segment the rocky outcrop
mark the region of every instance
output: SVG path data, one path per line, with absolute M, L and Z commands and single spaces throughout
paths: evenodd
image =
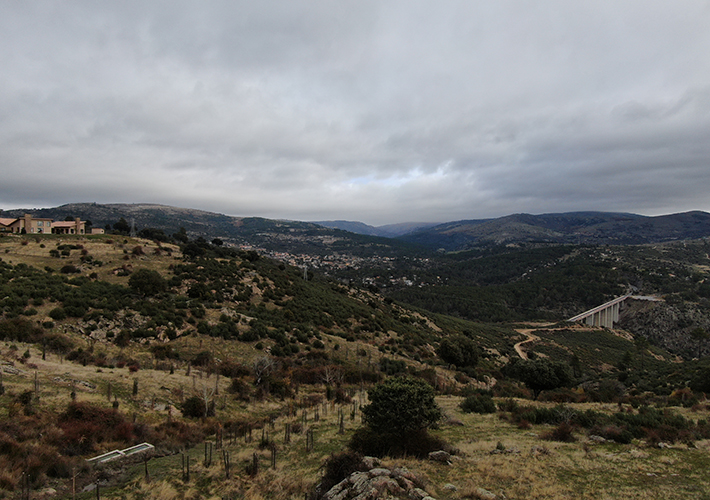
M 342 481 L 331 488 L 321 499 L 326 500 L 371 500 L 380 499 L 403 500 L 434 500 L 422 487 L 422 482 L 411 472 L 404 468 L 395 468 L 391 469 L 376 467 L 364 472 L 355 472 Z
M 695 340 L 691 334 L 692 330 L 698 327 L 710 332 L 710 319 L 705 311 L 690 302 L 678 304 L 670 304 L 666 302 L 653 302 L 637 300 L 627 300 L 628 304 L 621 312 L 618 327 L 630 332 L 635 336 L 642 336 L 648 338 L 655 344 L 683 357 L 688 358 L 710 355 L 710 342 Z

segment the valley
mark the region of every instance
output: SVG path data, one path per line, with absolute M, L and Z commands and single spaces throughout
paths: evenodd
M 323 498 L 320 488 L 336 464 L 356 464 L 355 452 L 391 438 L 367 438 L 372 391 L 391 380 L 421 380 L 432 390 L 443 417 L 406 453 L 381 454 L 381 469 L 407 468 L 421 491 L 435 498 L 699 498 L 710 495 L 710 484 L 699 474 L 710 460 L 710 404 L 706 401 L 710 321 L 708 240 L 702 239 L 623 245 L 563 244 L 525 241 L 445 251 L 294 222 L 242 220 L 240 242 L 214 228 L 175 239 L 169 226 L 137 226 L 137 233 L 166 236 L 155 239 L 116 233 L 101 235 L 0 235 L 0 371 L 0 499 L 28 494 L 33 498 Z M 627 292 L 663 297 L 660 302 L 631 301 L 613 330 L 567 323 L 567 318 Z M 149 456 L 89 467 L 86 458 L 145 442 L 156 446 Z M 447 464 L 427 459 L 428 452 L 442 449 L 451 454 Z

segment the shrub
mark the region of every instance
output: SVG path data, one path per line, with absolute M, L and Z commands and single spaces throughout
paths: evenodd
M 213 359 L 212 353 L 209 351 L 201 351 L 192 359 L 191 364 L 194 366 L 201 366 L 203 367 L 208 366 L 212 363 Z
M 589 431 L 589 435 L 596 435 L 615 442 L 623 444 L 629 444 L 633 439 L 632 434 L 627 430 L 616 425 L 608 425 L 604 426 L 594 426 Z
M 76 266 L 69 264 L 63 266 L 60 270 L 61 273 L 66 274 L 73 274 L 80 273 L 80 268 L 79 270 Z
M 541 437 L 542 439 L 552 441 L 564 442 L 568 443 L 577 441 L 573 434 L 573 427 L 570 423 L 566 422 L 561 422 L 556 428 L 551 431 L 544 433 Z
M 375 386 L 368 392 L 370 403 L 361 409 L 366 426 L 355 432 L 349 445 L 353 450 L 370 455 L 382 456 L 387 454 L 392 455 L 408 454 L 423 457 L 429 452 L 446 446 L 444 442 L 429 435 L 427 429 L 437 424 L 443 414 L 435 401 L 433 388 L 421 379 L 405 377 L 396 377 L 387 380 Z
M 26 342 L 30 343 L 39 341 L 42 337 L 43 333 L 42 329 L 36 326 L 29 320 L 21 318 L 10 318 L 12 319 L 0 320 L 0 340 Z
M 434 399 L 434 393 L 433 388 L 423 381 L 419 379 L 404 377 L 395 377 L 387 380 L 377 385 L 368 391 L 370 403 L 362 409 L 365 422 L 376 432 L 388 433 L 390 432 L 403 434 L 420 431 L 433 426 L 440 420 L 442 413 Z
M 248 401 L 250 396 L 251 391 L 251 387 L 246 382 L 239 378 L 233 378 L 228 390 L 232 394 L 234 394 L 237 399 L 244 401 Z
M 479 358 L 479 349 L 474 341 L 462 335 L 455 335 L 444 339 L 437 350 L 437 354 L 446 362 L 454 365 L 458 367 L 475 367 Z
M 112 409 L 107 409 L 91 404 L 72 401 L 64 412 L 59 416 L 58 423 L 63 432 L 59 440 L 65 454 L 73 455 L 78 454 L 85 454 L 95 451 L 95 444 L 105 441 L 121 441 L 129 444 L 133 439 L 133 425 L 124 419 L 123 415 Z
M 496 406 L 490 395 L 471 395 L 464 399 L 460 404 L 461 410 L 465 413 L 474 413 L 483 414 L 496 412 Z
M 180 359 L 180 353 L 174 349 L 171 345 L 165 344 L 158 344 L 151 346 L 150 350 L 153 354 L 156 360 L 176 359 Z
M 163 277 L 157 271 L 145 269 L 139 269 L 130 276 L 128 283 L 130 288 L 145 296 L 153 296 L 166 290 L 167 290 L 167 283 Z
M 214 405 L 207 405 L 207 409 L 203 399 L 197 396 L 193 396 L 184 400 L 181 408 L 183 416 L 191 418 L 199 418 L 207 416 L 214 416 Z
M 379 366 L 381 371 L 389 375 L 394 375 L 406 372 L 407 366 L 405 361 L 401 360 L 396 360 L 388 358 L 383 357 L 380 361 Z
M 445 441 L 432 435 L 426 430 L 408 433 L 403 435 L 392 433 L 379 433 L 366 426 L 358 429 L 354 432 L 348 446 L 353 450 L 368 456 L 414 456 L 418 458 L 426 458 L 431 451 L 444 450 L 453 453 L 454 451 Z
M 73 341 L 67 337 L 63 335 L 55 333 L 49 333 L 45 335 L 44 340 L 48 349 L 53 352 L 64 354 L 69 352 L 73 349 L 74 345 Z
M 173 420 L 168 422 L 164 422 L 155 427 L 154 431 L 155 435 L 155 440 L 161 447 L 173 452 L 176 452 L 186 447 L 190 447 L 204 440 L 204 433 L 201 427 L 192 423 L 177 420 Z
M 513 413 L 518 411 L 520 407 L 516 400 L 508 398 L 498 404 L 499 410 L 507 412 L 511 412 Z

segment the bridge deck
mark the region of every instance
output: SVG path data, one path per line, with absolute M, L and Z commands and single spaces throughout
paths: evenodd
M 614 305 L 622 302 L 633 295 L 630 293 L 623 296 L 619 297 L 601 305 L 584 312 L 567 320 L 573 322 L 581 320 L 593 315 L 610 307 Z

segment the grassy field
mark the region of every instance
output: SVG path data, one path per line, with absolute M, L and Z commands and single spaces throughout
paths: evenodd
M 705 475 L 710 465 L 710 443 L 703 440 L 692 446 L 679 444 L 666 448 L 650 447 L 640 440 L 627 445 L 611 443 L 594 444 L 580 430 L 574 443 L 544 442 L 539 436 L 552 428 L 544 425 L 520 430 L 507 419 L 505 413 L 485 415 L 463 414 L 458 407 L 461 397 L 441 396 L 436 399 L 447 417 L 434 433 L 448 441 L 458 452 L 451 465 L 411 458 L 384 459 L 383 466 L 405 466 L 423 479 L 430 494 L 438 499 L 481 498 L 479 487 L 507 499 L 559 499 L 710 498 L 710 483 Z M 298 407 L 307 396 L 323 396 L 323 387 L 314 387 L 291 400 L 237 401 L 228 395 L 214 417 L 203 422 L 206 428 L 217 428 L 220 422 L 247 418 L 264 423 L 253 428 L 250 441 L 229 435 L 223 437 L 223 449 L 229 453 L 231 465 L 230 478 L 226 478 L 221 449 L 217 449 L 214 437 L 208 438 L 213 447 L 212 464 L 205 466 L 203 443 L 185 451 L 190 457 L 190 481 L 183 479 L 181 453 L 153 457 L 148 464 L 150 480 L 146 482 L 143 462 L 119 470 L 116 463 L 89 470 L 79 480 L 81 487 L 107 475 L 112 480 L 100 489 L 102 498 L 157 499 L 235 498 L 258 499 L 302 499 L 319 481 L 321 466 L 330 454 L 344 450 L 352 431 L 362 423 L 359 410 L 352 416 L 353 404 L 335 405 L 322 399 L 315 407 Z M 101 369 L 72 364 L 52 354 L 42 361 L 40 352 L 28 345 L 3 345 L 2 358 L 7 364 L 19 353 L 29 348 L 30 358 L 22 365 L 15 363 L 20 373 L 3 375 L 6 393 L 0 399 L 6 409 L 12 395 L 34 387 L 36 372 L 39 385 L 38 411 L 56 412 L 70 402 L 71 380 L 87 383 L 75 385 L 79 400 L 110 407 L 107 397 L 108 383 L 120 402 L 119 411 L 154 425 L 169 418 L 163 403 L 173 400 L 178 389 L 187 393 L 217 383 L 215 375 L 194 373 L 188 376 L 180 369 L 173 374 L 151 369 L 130 373 L 127 368 Z M 679 409 L 687 419 L 708 419 L 708 409 Z M 579 404 L 578 409 L 615 412 L 617 405 Z M 63 497 L 70 498 L 70 481 L 50 483 Z M 246 469 L 257 454 L 260 469 L 256 475 L 247 474 Z M 357 408 L 366 403 L 366 393 L 355 393 L 353 399 Z M 285 424 L 302 430 L 291 433 L 290 443 L 285 443 Z M 307 430 L 313 432 L 313 450 L 307 450 Z M 226 394 L 227 379 L 218 381 L 220 394 Z M 76 498 L 95 498 L 95 491 L 79 493 Z M 133 380 L 138 380 L 140 394 L 132 396 Z M 276 451 L 276 468 L 271 467 L 272 442 Z M 343 413 L 344 433 L 339 434 L 339 415 Z M 172 410 L 172 418 L 180 419 L 178 410 Z M 270 424 L 269 415 L 278 415 Z M 0 497 L 11 498 L 10 491 Z
M 683 445 L 665 449 L 650 448 L 638 443 L 627 445 L 607 444 L 593 445 L 580 435 L 578 443 L 552 443 L 540 440 L 537 434 L 546 429 L 538 428 L 522 431 L 493 415 L 464 415 L 457 410 L 458 398 L 449 397 L 438 399 L 449 415 L 464 425 L 445 425 L 437 432 L 461 451 L 451 465 L 406 458 L 382 460 L 385 467 L 404 466 L 423 478 L 430 494 L 439 499 L 480 498 L 479 487 L 507 499 L 585 499 L 710 498 L 710 487 L 705 474 L 710 463 L 710 443 L 700 441 L 693 449 Z M 253 445 L 241 443 L 227 445 L 233 463 L 233 477 L 225 480 L 224 469 L 219 459 L 210 467 L 203 467 L 203 449 L 199 446 L 190 452 L 195 463 L 190 483 L 181 479 L 179 455 L 150 461 L 152 479 L 149 484 L 143 477 L 143 466 L 136 466 L 133 471 L 136 477 L 124 487 L 105 492 L 107 496 L 143 499 L 219 498 L 280 499 L 302 498 L 318 481 L 320 466 L 330 453 L 342 450 L 348 435 L 337 435 L 337 413 L 333 412 L 313 425 L 315 446 L 312 452 L 306 452 L 304 435 L 295 437 L 289 445 L 277 444 L 277 468 L 270 468 L 270 451 L 257 451 Z M 257 452 L 263 467 L 255 477 L 248 476 L 243 470 Z M 271 435 L 279 442 L 281 422 L 277 421 Z M 500 447 L 506 448 L 502 453 L 490 453 Z M 358 423 L 348 421 L 348 430 Z

